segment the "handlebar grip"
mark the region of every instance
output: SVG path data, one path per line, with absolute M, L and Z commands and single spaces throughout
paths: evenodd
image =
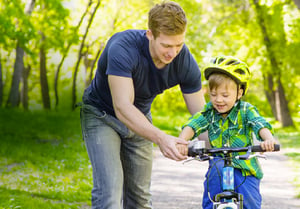
M 194 149 L 190 148 L 188 150 L 188 156 L 190 157 L 194 157 L 198 154 L 196 153 L 195 153 Z
M 254 145 L 256 146 L 252 146 L 251 149 L 252 152 L 266 152 L 266 151 L 262 149 L 260 145 Z M 280 151 L 280 145 L 279 144 L 275 144 L 274 146 L 274 150 L 272 151 Z

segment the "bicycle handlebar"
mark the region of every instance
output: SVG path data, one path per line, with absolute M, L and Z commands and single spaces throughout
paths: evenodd
M 213 148 L 208 149 L 206 148 L 198 148 L 190 147 L 188 150 L 188 156 L 193 157 L 198 156 L 196 155 L 207 154 L 223 153 L 242 152 L 266 152 L 266 150 L 263 150 L 260 145 L 253 145 L 255 146 L 239 147 L 231 147 Z M 279 144 L 275 144 L 274 146 L 274 150 L 272 151 L 278 151 L 280 150 L 280 146 Z

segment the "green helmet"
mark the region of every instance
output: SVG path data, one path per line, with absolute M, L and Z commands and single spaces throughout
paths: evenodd
M 251 74 L 248 67 L 246 63 L 243 62 L 236 58 L 229 56 L 219 56 L 212 60 L 212 61 L 209 66 L 207 66 L 204 70 L 204 75 L 207 80 L 208 80 L 209 76 L 214 73 L 223 73 L 229 76 L 239 84 L 243 90 L 244 90 L 243 95 L 247 92 L 249 84 L 250 74 Z

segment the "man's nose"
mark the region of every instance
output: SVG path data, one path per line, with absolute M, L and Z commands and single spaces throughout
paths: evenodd
M 175 57 L 178 53 L 177 47 L 171 47 L 169 50 L 168 54 L 170 55 L 168 56 Z

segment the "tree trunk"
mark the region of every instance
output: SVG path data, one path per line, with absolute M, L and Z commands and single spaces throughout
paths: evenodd
M 88 46 L 86 52 L 82 55 L 83 57 L 83 61 L 85 69 L 85 76 L 84 74 L 85 82 L 85 89 L 89 84 L 88 78 L 87 73 L 88 75 L 88 70 L 89 70 L 92 64 L 93 60 L 89 58 L 89 53 Z
M 3 97 L 3 87 L 2 72 L 2 68 L 1 59 L 0 61 L 0 107 L 2 107 Z
M 96 55 L 91 64 L 90 71 L 88 78 L 86 80 L 86 87 L 90 84 L 93 78 L 94 74 L 95 65 L 97 64 L 97 61 L 105 45 L 106 44 L 102 42 L 101 41 L 100 46 L 96 54 Z M 111 25 L 113 26 L 111 28 L 113 32 L 115 28 L 115 27 L 118 17 L 118 15 L 120 12 L 117 12 L 117 14 L 113 20 Z M 118 11 L 122 8 L 122 4 L 119 4 L 119 6 Z
M 42 97 L 43 105 L 44 109 L 50 109 L 50 100 L 48 84 L 47 77 L 46 60 L 46 55 L 45 50 L 43 44 L 42 44 L 40 48 L 40 81 Z M 43 39 L 42 42 L 44 41 Z
M 81 43 L 80 48 L 78 55 L 78 59 L 76 64 L 73 77 L 72 94 L 72 110 L 76 109 L 75 108 L 77 98 L 76 94 L 77 90 L 76 89 L 76 85 L 77 75 L 80 63 L 82 58 L 83 50 L 86 38 L 89 31 L 90 27 L 92 23 L 97 10 L 99 8 L 100 4 L 100 0 L 98 0 L 98 1 L 92 13 L 87 26 Z
M 90 68 L 90 72 L 88 78 L 86 80 L 86 87 L 90 84 L 93 78 L 95 66 L 102 50 L 104 47 L 104 43 L 101 43 L 99 49 L 96 54 L 96 55 L 91 64 Z
M 300 11 L 300 0 L 294 0 L 295 5 L 297 6 Z
M 277 82 L 278 96 L 280 98 L 278 98 L 280 105 L 280 112 L 282 125 L 283 127 L 294 126 L 294 125 L 288 106 L 288 101 L 286 99 L 285 93 L 280 77 Z
M 269 91 L 274 92 L 275 89 L 275 93 L 267 94 L 267 98 L 268 98 L 273 110 L 273 113 L 276 112 L 275 118 L 279 120 L 283 127 L 294 125 L 288 107 L 288 102 L 285 97 L 284 89 L 280 80 L 281 70 L 278 64 L 278 62 L 272 48 L 272 43 L 269 35 L 267 29 L 261 6 L 259 4 L 259 0 L 254 0 L 255 7 L 259 25 L 261 29 L 263 37 L 264 43 L 266 47 L 267 54 L 271 64 L 272 74 L 268 72 L 268 83 Z M 275 88 L 274 88 L 274 84 L 276 84 Z
M 23 83 L 22 91 L 21 95 L 22 105 L 23 103 L 23 108 L 26 110 L 28 110 L 29 105 L 27 104 L 29 104 L 28 100 L 29 102 L 28 95 L 28 78 L 31 70 L 31 66 L 29 65 L 28 67 L 24 67 L 22 79 Z
M 59 64 L 56 71 L 55 76 L 54 86 L 55 96 L 55 105 L 56 109 L 59 103 L 58 90 L 58 83 L 59 75 L 62 65 L 63 64 L 65 59 L 67 56 L 69 50 L 72 44 L 70 41 L 67 47 Z M 92 3 L 92 0 L 90 0 L 85 11 L 81 17 L 80 21 L 79 22 L 74 30 L 74 33 L 77 32 L 83 21 L 85 16 L 86 16 Z
M 23 47 L 22 49 L 20 46 L 20 40 L 17 41 L 16 54 L 16 58 L 14 66 L 14 70 L 12 82 L 9 97 L 7 102 L 7 106 L 10 107 L 17 107 L 19 103 L 20 94 L 19 89 L 20 82 L 22 75 L 22 71 L 24 67 L 23 59 L 24 53 Z M 30 15 L 32 12 L 34 8 L 35 4 L 35 0 L 30 0 L 26 6 L 25 10 L 25 14 Z
M 271 74 L 270 73 L 265 77 L 264 75 L 264 80 L 268 87 L 266 88 L 265 86 L 265 92 L 267 99 L 268 100 L 271 107 L 272 113 L 276 120 L 279 120 L 278 117 L 276 105 L 275 100 L 275 91 L 273 90 L 274 88 L 273 78 Z
M 16 52 L 16 59 L 14 65 L 13 79 L 12 80 L 10 92 L 8 100 L 6 106 L 9 107 L 17 107 L 19 103 L 19 99 L 20 95 L 19 88 L 21 78 L 24 65 L 23 61 L 24 51 L 20 46 L 19 48 L 19 43 L 17 43 Z

